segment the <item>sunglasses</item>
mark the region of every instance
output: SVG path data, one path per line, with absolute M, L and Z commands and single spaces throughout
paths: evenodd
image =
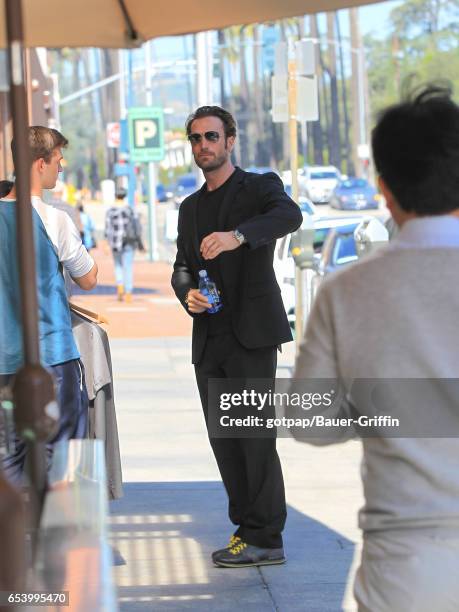
M 219 132 L 215 131 L 207 131 L 203 134 L 197 133 L 191 133 L 188 137 L 189 142 L 193 145 L 200 143 L 204 137 L 208 142 L 216 142 L 219 140 L 220 136 Z

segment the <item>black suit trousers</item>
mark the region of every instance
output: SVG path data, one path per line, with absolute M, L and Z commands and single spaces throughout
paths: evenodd
M 238 527 L 235 534 L 249 544 L 265 548 L 277 548 L 282 546 L 282 533 L 286 518 L 286 509 L 284 485 L 280 461 L 276 451 L 276 438 L 209 438 L 229 500 L 229 518 Z M 207 423 L 208 410 L 217 410 L 218 406 L 208 406 L 208 378 L 262 378 L 274 381 L 277 361 L 277 347 L 267 347 L 248 350 L 240 344 L 232 333 L 208 337 L 201 360 L 194 367 L 205 418 Z

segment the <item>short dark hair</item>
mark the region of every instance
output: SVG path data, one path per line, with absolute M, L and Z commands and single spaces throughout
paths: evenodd
M 123 200 L 126 198 L 127 194 L 127 193 L 126 189 L 122 188 L 117 188 L 115 194 L 115 198 L 119 200 Z
M 459 207 L 459 106 L 451 99 L 452 91 L 450 84 L 439 83 L 424 85 L 415 89 L 401 102 L 383 111 L 372 133 L 372 146 L 375 165 L 378 172 L 393 194 L 401 208 L 407 212 L 413 212 L 420 216 L 446 214 Z
M 53 152 L 57 148 L 63 148 L 68 145 L 68 141 L 57 129 L 40 126 L 30 126 L 28 129 L 28 140 L 31 164 L 42 157 L 46 163 L 50 163 Z M 14 155 L 15 145 L 14 138 L 11 143 L 11 147 Z
M 14 184 L 12 181 L 6 180 L 1 180 L 0 183 L 0 198 L 3 198 L 7 196 L 13 188 Z
M 188 116 L 185 124 L 187 136 L 189 136 L 191 132 L 191 126 L 194 120 L 211 116 L 219 118 L 223 124 L 226 138 L 233 136 L 235 137 L 237 132 L 237 127 L 236 122 L 231 113 L 218 106 L 201 106 Z

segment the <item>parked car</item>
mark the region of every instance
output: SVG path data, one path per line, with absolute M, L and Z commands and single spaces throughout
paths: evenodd
M 329 232 L 325 241 L 320 255 L 318 258 L 316 270 L 317 274 L 322 277 L 342 268 L 357 260 L 358 256 L 354 235 L 354 231 L 363 219 L 359 218 L 342 226 L 336 227 Z
M 197 180 L 196 175 L 192 173 L 188 173 L 179 177 L 176 183 L 175 191 L 174 196 L 174 200 L 177 207 L 182 203 L 184 199 L 193 193 L 198 189 Z
M 158 183 L 156 187 L 156 196 L 158 201 L 162 203 L 168 201 L 172 194 L 172 192 L 168 189 L 161 183 Z
M 297 202 L 302 212 L 313 216 L 318 218 L 319 216 L 317 209 L 313 203 L 309 199 L 305 197 L 300 195 Z M 285 184 L 284 186 L 286 194 L 292 197 L 292 188 L 291 184 Z
M 251 166 L 245 169 L 246 173 L 247 172 L 258 174 L 263 174 L 272 172 L 276 174 L 279 174 L 277 170 L 273 169 L 274 168 L 266 167 Z
M 343 210 L 353 210 L 376 209 L 379 207 L 382 197 L 372 185 L 370 185 L 366 179 L 353 177 L 350 177 L 345 180 L 340 181 L 333 192 L 330 200 L 330 204 L 333 208 Z
M 303 172 L 298 175 L 300 195 L 307 197 L 315 204 L 329 203 L 333 191 L 341 178 L 339 170 L 333 166 L 309 166 L 304 168 Z
M 166 188 L 162 183 L 157 183 L 156 188 L 156 200 L 159 202 L 167 202 L 169 198 L 173 197 L 173 193 L 169 187 Z M 146 203 L 149 193 L 149 187 L 147 181 L 142 181 L 142 197 Z
M 274 260 L 274 268 L 279 285 L 285 282 L 289 284 L 294 284 L 295 270 L 295 265 L 293 257 L 291 253 L 291 235 L 290 233 L 277 241 Z M 328 235 L 333 229 L 354 225 L 355 228 L 363 217 L 361 216 L 354 216 L 352 217 L 318 217 L 314 218 L 314 251 L 319 257 Z
M 354 252 L 345 239 L 350 229 L 354 230 L 362 219 L 362 215 L 352 217 L 327 217 L 314 219 L 314 247 L 316 258 L 314 286 L 317 286 L 323 276 L 345 264 L 345 258 L 349 257 L 348 263 L 354 260 L 353 255 L 357 258 L 354 241 Z M 277 280 L 279 284 L 284 305 L 291 327 L 294 328 L 295 316 L 295 265 L 291 250 L 291 233 L 278 240 L 276 247 L 274 262 L 274 268 Z M 335 236 L 335 232 L 339 232 L 342 228 L 344 232 L 332 240 L 330 236 Z M 322 259 L 321 251 L 326 251 L 326 257 Z M 336 243 L 339 246 L 333 247 Z

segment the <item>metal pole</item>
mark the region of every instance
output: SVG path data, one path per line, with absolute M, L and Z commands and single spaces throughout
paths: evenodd
M 212 78 L 209 59 L 211 52 L 209 34 L 208 32 L 198 32 L 195 36 L 196 70 L 196 95 L 198 107 L 211 104 L 212 102 L 211 79 Z M 196 177 L 198 187 L 204 183 L 204 176 L 197 166 L 193 166 Z
M 126 92 L 126 75 L 124 57 L 124 50 L 119 49 L 118 54 L 118 61 L 120 69 L 119 78 L 120 76 L 119 87 L 120 113 L 120 118 L 125 120 L 127 115 Z M 66 103 L 67 99 L 68 98 L 64 98 L 60 103 Z M 118 76 L 117 74 L 112 76 Z
M 47 416 L 47 408 L 54 400 L 54 387 L 52 377 L 40 364 L 39 352 L 38 307 L 34 239 L 34 230 L 30 191 L 30 159 L 27 129 L 28 123 L 23 58 L 22 4 L 20 0 L 5 0 L 10 78 L 10 95 L 15 145 L 13 154 L 16 177 L 16 208 L 18 257 L 24 356 L 24 366 L 17 372 L 13 389 L 15 426 L 17 434 L 32 441 L 36 444 L 47 439 L 55 427 L 56 420 Z M 43 447 L 37 445 L 31 473 L 32 519 L 33 528 L 38 528 L 46 485 L 46 461 Z
M 135 203 L 136 180 L 135 169 L 134 164 L 129 160 L 128 168 L 129 172 L 128 177 L 128 202 L 131 207 L 134 207 Z M 134 106 L 133 98 L 134 98 L 133 86 L 132 71 L 132 51 L 128 49 L 127 53 L 128 59 L 128 68 L 127 81 L 128 85 L 127 90 L 127 103 L 126 105 L 128 109 Z
M 17 233 L 19 268 L 21 287 L 21 297 L 25 360 L 29 363 L 39 363 L 38 308 L 35 273 L 35 251 L 31 247 L 34 239 L 32 213 L 30 194 L 30 172 L 29 149 L 27 133 L 28 115 L 25 85 L 23 59 L 23 41 L 21 3 L 14 0 L 6 0 L 6 10 L 9 51 L 8 55 L 11 82 L 10 91 L 10 96 L 15 147 L 13 155 L 16 178 L 17 204 L 16 212 L 17 216 Z
M 292 199 L 298 203 L 298 142 L 296 112 L 297 89 L 296 74 L 296 60 L 290 60 L 288 64 L 288 118 L 290 149 L 290 163 L 292 183 Z M 302 338 L 304 313 L 303 286 L 303 273 L 299 267 L 295 265 L 295 334 L 297 351 Z
M 363 49 L 364 48 L 360 47 L 354 50 L 357 54 L 358 60 L 358 81 L 359 103 L 359 109 L 360 117 L 359 124 L 360 144 L 366 144 L 365 116 L 365 108 L 364 85 L 364 64 Z
M 157 170 L 154 162 L 148 162 L 148 225 L 149 247 L 149 261 L 155 261 L 159 260 L 158 247 L 156 209 L 156 198 L 157 182 L 156 178 Z M 145 78 L 146 100 L 147 106 L 152 106 L 153 102 L 152 79 L 152 46 L 153 42 L 150 41 L 144 44 L 145 56 Z
M 359 109 L 360 144 L 366 144 L 366 129 L 365 106 L 364 70 L 364 58 L 363 49 L 361 46 L 356 49 L 358 61 L 358 75 Z M 368 170 L 361 159 L 362 173 L 364 178 L 368 179 Z

